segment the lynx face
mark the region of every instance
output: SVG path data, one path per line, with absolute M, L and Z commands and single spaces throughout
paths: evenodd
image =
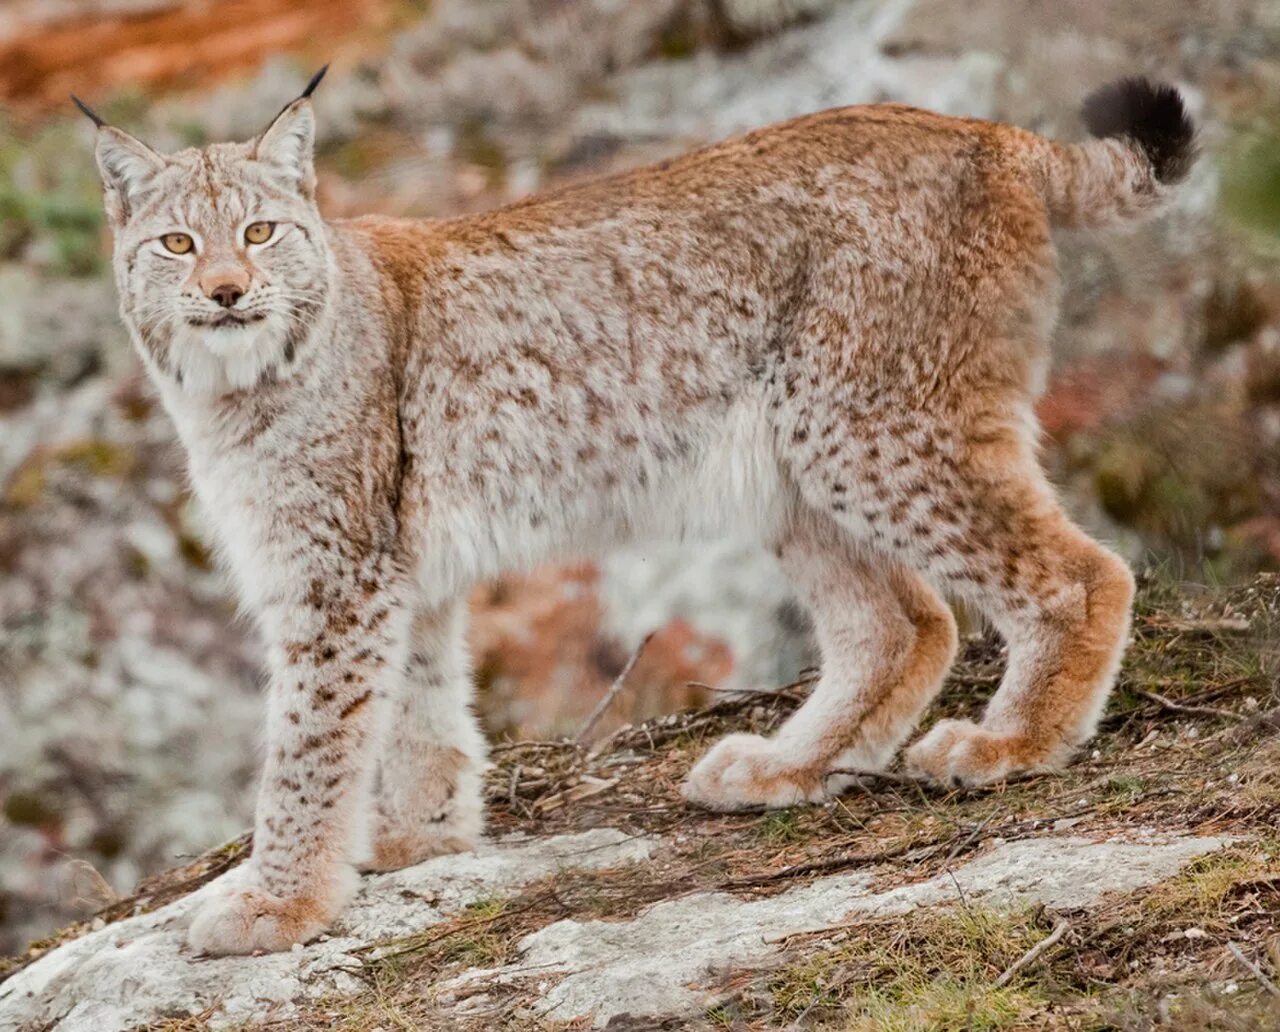
M 311 152 L 312 121 L 309 105 L 289 107 L 258 140 L 241 144 L 220 144 L 163 157 L 127 135 L 105 128 L 100 135 L 98 158 L 107 187 L 107 210 L 115 235 L 115 263 L 123 315 L 138 337 L 146 358 L 188 392 L 206 394 L 252 387 L 268 378 L 288 376 L 298 348 L 324 307 L 332 265 L 323 222 L 315 205 Z

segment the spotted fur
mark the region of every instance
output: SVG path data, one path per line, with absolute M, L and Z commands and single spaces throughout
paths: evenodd
M 385 870 L 477 841 L 484 745 L 470 712 L 462 601 L 476 582 L 504 570 L 647 538 L 710 535 L 745 526 L 773 549 L 813 616 L 825 666 L 811 698 L 774 737 L 729 736 L 690 772 L 687 798 L 716 809 L 822 800 L 840 784 L 828 771 L 889 763 L 939 686 L 956 649 L 955 625 L 939 591 L 966 599 L 984 611 L 1009 641 L 1008 671 L 982 722 L 943 721 L 908 751 L 909 764 L 945 782 L 980 783 L 1061 763 L 1094 731 L 1125 641 L 1133 580 L 1124 564 L 1068 521 L 1037 464 L 1033 402 L 1044 380 L 1058 294 L 1050 225 L 1106 223 L 1154 211 L 1170 189 L 1151 164 L 1150 132 L 1064 146 L 1011 127 L 886 105 L 831 110 L 758 131 L 660 165 L 559 190 L 484 215 L 437 221 L 377 218 L 325 222 L 314 203 L 311 103 L 300 97 L 256 140 L 161 156 L 109 125 L 97 130 L 123 315 L 188 451 L 195 490 L 215 521 L 224 557 L 270 648 L 267 741 L 252 857 L 237 889 L 203 907 L 189 931 L 193 947 L 212 954 L 281 949 L 323 930 L 351 892 L 355 865 Z M 277 225 L 269 245 L 248 245 L 244 226 L 263 219 Z M 232 276 L 247 289 L 231 310 L 212 287 Z M 163 235 L 181 232 L 195 240 L 188 254 L 166 253 Z

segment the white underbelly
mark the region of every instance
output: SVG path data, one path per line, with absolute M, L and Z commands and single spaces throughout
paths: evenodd
M 435 507 L 419 539 L 421 559 L 418 578 L 429 604 L 441 603 L 464 592 L 480 580 L 552 560 L 602 556 L 623 545 L 648 541 L 717 540 L 727 535 L 769 542 L 786 522 L 791 503 L 762 406 L 743 402 L 730 409 L 687 456 L 660 464 L 648 461 L 642 473 L 621 459 L 615 488 L 559 491 L 534 484 L 512 485 L 505 504 L 497 505 L 474 498 L 455 506 Z

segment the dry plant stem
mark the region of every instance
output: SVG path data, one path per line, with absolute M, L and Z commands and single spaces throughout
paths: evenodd
M 645 648 L 656 632 L 651 631 L 642 640 L 633 652 L 622 670 L 615 679 L 607 692 L 590 714 L 575 739 L 576 744 L 581 745 L 587 741 L 596 726 L 625 686 L 625 682 Z
M 1066 919 L 1062 919 L 1055 926 L 1048 936 L 1039 942 L 1024 954 L 999 976 L 993 986 L 998 989 L 1003 987 L 1009 983 L 1017 973 L 1036 961 L 1040 956 L 1061 940 L 1071 926 Z
M 872 866 L 900 857 L 919 847 L 912 842 L 876 853 L 845 854 L 820 860 L 793 865 L 774 872 L 726 880 L 715 887 L 719 890 L 726 890 L 755 887 L 786 879 L 840 870 L 850 867 Z
M 1246 957 L 1235 942 L 1228 942 L 1228 949 L 1233 955 L 1258 981 L 1263 988 L 1274 997 L 1280 998 L 1280 989 L 1261 969 L 1257 964 Z
M 530 740 L 528 741 L 516 741 L 499 743 L 490 747 L 490 755 L 498 754 L 516 750 L 560 750 L 576 748 L 576 744 L 566 740 L 560 740 L 544 741 Z
M 1144 626 L 1172 633 L 1207 635 L 1226 633 L 1243 633 L 1250 630 L 1251 624 L 1248 619 L 1228 617 L 1196 619 L 1181 619 L 1150 617 L 1143 619 Z
M 1136 693 L 1170 711 L 1190 715 L 1209 716 L 1238 722 L 1246 718 L 1241 715 L 1228 710 L 1213 707 L 1190 705 L 1177 703 L 1151 691 L 1140 690 Z

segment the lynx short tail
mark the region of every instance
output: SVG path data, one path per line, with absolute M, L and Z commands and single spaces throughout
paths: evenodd
M 1095 139 L 1079 144 L 1061 144 L 1035 137 L 1033 164 L 1043 177 L 1044 197 L 1053 225 L 1075 228 L 1108 227 L 1156 213 L 1172 195 L 1172 188 L 1186 178 L 1196 158 L 1195 129 L 1177 89 L 1140 78 L 1127 78 L 1103 87 L 1088 97 L 1082 108 L 1082 120 Z

